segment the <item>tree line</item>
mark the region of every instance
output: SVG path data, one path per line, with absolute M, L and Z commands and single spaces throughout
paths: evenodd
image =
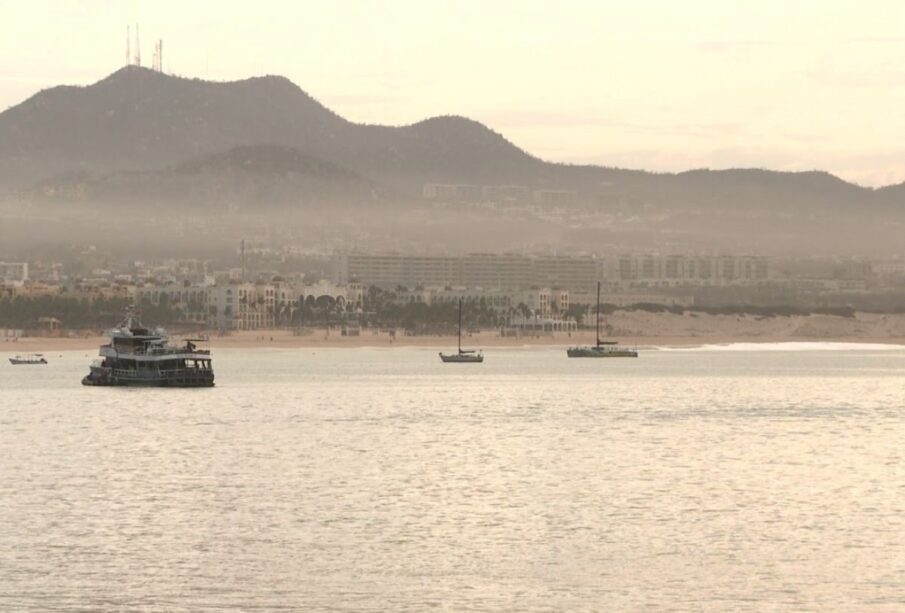
M 0 298 L 0 328 L 31 329 L 49 326 L 51 318 L 59 321 L 59 327 L 73 329 L 85 328 L 96 329 L 110 328 L 122 320 L 127 305 L 134 304 L 129 298 L 111 297 L 88 298 L 57 295 L 53 296 L 46 295 L 32 297 L 20 296 Z M 180 321 L 183 316 L 183 312 L 170 306 L 153 305 L 149 302 L 143 302 L 139 307 L 143 318 L 150 323 L 162 325 Z
M 416 301 L 405 302 L 399 299 L 405 292 L 369 287 L 361 302 L 354 303 L 328 296 L 307 296 L 277 307 L 259 305 L 254 308 L 274 308 L 273 319 L 279 327 L 316 327 L 355 324 L 363 326 L 391 327 L 425 331 L 454 329 L 458 321 L 458 303 L 454 301 L 429 304 Z M 102 329 L 111 327 L 120 321 L 125 309 L 132 302 L 129 298 L 111 297 L 90 298 L 61 295 L 49 296 L 28 296 L 0 297 L 0 328 L 33 329 L 47 326 L 50 318 L 59 320 L 59 327 L 73 329 L 85 328 Z M 601 314 L 610 314 L 621 310 L 681 314 L 686 312 L 719 315 L 749 315 L 768 317 L 819 314 L 853 317 L 856 310 L 851 306 L 809 308 L 785 305 L 765 306 L 740 305 L 712 307 L 704 306 L 685 307 L 646 303 L 627 306 L 601 304 Z M 206 315 L 217 315 L 213 308 L 197 304 L 182 304 L 163 299 L 157 305 L 146 300 L 137 305 L 144 321 L 150 325 L 200 324 Z M 493 328 L 505 326 L 515 317 L 529 318 L 539 315 L 523 303 L 502 309 L 494 309 L 484 298 L 463 300 L 462 325 L 467 328 Z M 553 314 L 576 320 L 579 325 L 594 326 L 594 305 L 572 304 L 566 312 Z

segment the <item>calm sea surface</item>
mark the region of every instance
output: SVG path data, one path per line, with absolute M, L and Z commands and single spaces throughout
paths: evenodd
M 724 610 L 905 611 L 905 349 L 794 347 L 645 351 L 639 360 L 568 360 L 560 349 L 490 350 L 483 365 L 442 364 L 431 349 L 215 351 L 216 388 L 204 390 L 104 389 L 79 385 L 91 359 L 89 352 L 54 353 L 45 367 L 0 365 L 0 611 L 174 610 L 485 611 Z

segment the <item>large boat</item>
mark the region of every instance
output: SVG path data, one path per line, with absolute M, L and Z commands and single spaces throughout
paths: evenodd
M 602 341 L 600 337 L 600 284 L 599 280 L 597 285 L 596 326 L 596 344 L 592 346 L 585 346 L 571 347 L 567 349 L 567 356 L 571 358 L 606 358 L 629 357 L 638 357 L 638 353 L 636 350 L 620 347 L 616 341 Z
M 214 373 L 212 367 L 212 357 L 209 349 L 199 349 L 196 344 L 206 339 L 186 339 L 183 345 L 171 345 L 165 332 L 160 329 L 152 331 L 144 327 L 132 309 L 128 308 L 124 319 L 117 328 L 111 331 L 111 342 L 100 347 L 99 354 L 103 359 L 91 364 L 89 374 L 82 379 L 82 384 L 92 386 L 154 386 L 177 387 L 210 387 L 214 385 Z
M 48 363 L 42 354 L 31 354 L 33 355 L 22 356 L 18 355 L 9 359 L 10 363 L 14 365 L 40 365 Z
M 461 345 L 462 325 L 462 301 L 460 298 L 458 306 L 458 351 L 454 354 L 445 354 L 441 352 L 439 354 L 442 361 L 450 363 L 482 363 L 484 358 L 480 351 L 472 350 L 463 350 Z

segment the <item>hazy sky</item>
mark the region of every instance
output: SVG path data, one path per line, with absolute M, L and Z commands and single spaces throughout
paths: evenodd
M 144 0 L 107 1 L 0 0 L 0 109 L 13 105 L 45 86 L 92 83 L 124 64 L 126 23 L 140 22 L 143 64 L 150 65 L 154 38 L 164 39 L 165 69 L 180 75 L 228 81 L 258 74 L 283 74 L 342 116 L 361 122 L 403 124 L 440 114 L 461 114 L 480 120 L 529 151 L 548 160 L 595 163 L 656 170 L 679 170 L 702 167 L 764 167 L 793 170 L 824 169 L 852 181 L 872 186 L 905 181 L 905 6 L 902 0 L 603 1 L 415 0 L 256 2 Z

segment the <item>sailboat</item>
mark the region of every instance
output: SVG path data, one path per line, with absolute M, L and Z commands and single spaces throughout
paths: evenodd
M 617 341 L 602 341 L 600 337 L 600 293 L 601 285 L 599 280 L 597 285 L 596 330 L 596 344 L 593 346 L 585 346 L 571 347 L 567 349 L 567 356 L 571 358 L 604 358 L 627 357 L 639 357 L 636 350 L 619 347 Z
M 443 362 L 464 363 L 483 363 L 483 356 L 480 351 L 472 350 L 463 350 L 461 345 L 462 327 L 462 301 L 460 298 L 458 306 L 459 307 L 458 320 L 458 350 L 456 354 L 445 354 L 441 352 L 438 354 Z

